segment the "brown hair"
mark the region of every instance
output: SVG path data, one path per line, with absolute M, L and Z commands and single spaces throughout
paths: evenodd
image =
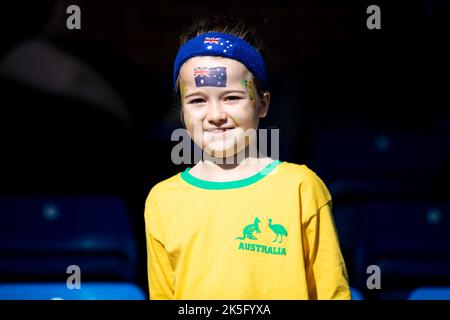
M 257 26 L 256 22 L 250 21 L 250 19 L 246 19 L 221 15 L 214 15 L 209 18 L 198 20 L 189 25 L 179 38 L 179 47 L 191 39 L 201 34 L 209 32 L 219 32 L 233 35 L 244 40 L 254 47 L 260 53 L 267 64 L 267 49 L 260 35 L 262 34 Z M 181 122 L 184 124 L 184 120 L 182 114 L 182 106 L 179 79 L 178 77 L 174 91 L 174 95 L 175 107 L 179 112 Z M 258 79 L 254 77 L 254 82 L 258 97 L 262 97 L 263 91 Z

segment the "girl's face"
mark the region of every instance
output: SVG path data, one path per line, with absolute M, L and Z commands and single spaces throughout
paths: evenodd
M 256 92 L 252 74 L 243 64 L 235 60 L 221 57 L 202 56 L 192 58 L 185 62 L 180 70 L 180 86 L 183 116 L 187 131 L 196 144 L 209 154 L 215 157 L 229 157 L 239 152 L 252 142 L 254 135 L 248 135 L 252 128 L 256 133 L 260 119 L 266 116 L 269 104 L 270 94 L 265 92 L 261 99 Z

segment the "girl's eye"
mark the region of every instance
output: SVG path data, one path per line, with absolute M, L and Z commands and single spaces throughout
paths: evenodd
M 238 100 L 241 98 L 237 96 L 229 96 L 224 99 L 229 100 Z
M 189 103 L 194 104 L 196 104 L 204 102 L 204 99 L 198 98 L 196 99 L 195 99 L 189 102 Z

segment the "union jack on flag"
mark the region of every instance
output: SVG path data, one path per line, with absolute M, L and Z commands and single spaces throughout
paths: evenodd
M 204 76 L 209 77 L 210 75 L 210 71 L 208 67 L 196 67 L 198 68 L 194 68 L 194 76 L 195 78 L 199 76 L 202 77 Z
M 209 37 L 205 37 L 204 42 L 205 43 L 215 44 L 219 44 L 220 38 Z
M 203 87 L 207 86 L 216 87 L 226 87 L 227 78 L 226 67 L 212 67 L 214 68 L 206 67 L 195 67 L 194 70 L 194 76 L 196 87 Z

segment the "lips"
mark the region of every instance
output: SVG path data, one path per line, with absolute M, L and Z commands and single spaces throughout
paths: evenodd
M 230 127 L 231 128 L 217 128 L 205 130 L 205 131 L 213 134 L 216 133 L 216 134 L 219 133 L 223 133 L 230 130 L 235 129 Z

